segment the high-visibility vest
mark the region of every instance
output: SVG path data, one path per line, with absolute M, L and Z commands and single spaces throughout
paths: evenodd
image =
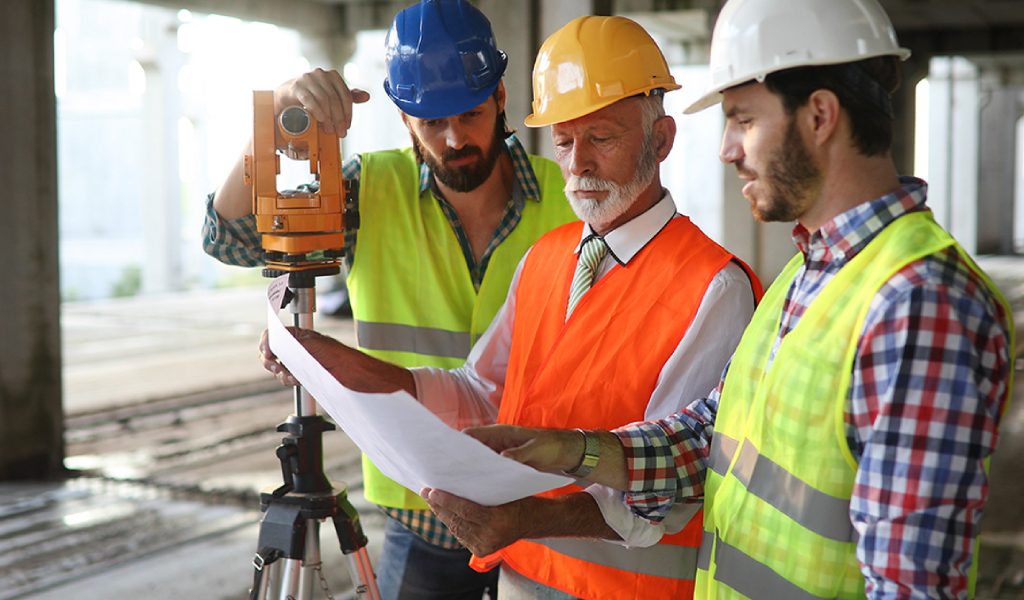
M 785 297 L 804 259 L 797 254 L 765 294 L 730 363 L 715 423 L 705 487 L 705 530 L 695 597 L 700 598 L 864 598 L 865 583 L 856 556 L 856 536 L 848 513 L 858 464 L 845 439 L 844 419 L 857 347 L 871 301 L 888 279 L 908 264 L 952 246 L 988 286 L 988 290 L 1002 308 L 1009 332 L 1013 332 L 1010 309 L 999 291 L 950 236 L 935 223 L 930 212 L 921 211 L 897 218 L 840 270 L 813 301 L 797 324 L 780 343 L 770 367 L 765 369 L 780 325 Z
M 530 161 L 541 191 L 541 201 L 526 200 L 519 223 L 493 252 L 479 290 L 475 289 L 459 241 L 432 191 L 420 194 L 419 166 L 411 149 L 362 153 L 359 198 L 360 221 L 353 264 L 347 279 L 359 348 L 368 354 L 404 367 L 429 366 L 452 369 L 462 365 L 476 339 L 485 331 L 505 299 L 513 274 L 524 253 L 540 236 L 557 226 L 577 219 L 562 192 L 564 184 L 558 165 L 549 160 L 531 155 Z M 402 487 L 382 473 L 363 455 L 364 489 L 367 499 L 379 505 L 407 509 L 428 509 L 419 494 Z
M 712 280 L 735 257 L 708 238 L 685 217 L 675 217 L 626 265 L 616 265 L 581 298 L 567 322 L 565 318 L 570 286 L 578 260 L 573 251 L 581 238 L 583 223 L 565 225 L 542 238 L 531 251 L 520 274 L 506 384 L 497 421 L 531 427 L 609 429 L 643 419 L 663 367 L 686 334 Z M 692 594 L 701 527 L 699 513 L 679 532 L 664 536 L 660 543 L 648 548 L 628 548 L 602 540 L 565 538 L 519 541 L 500 551 L 500 556 L 512 569 L 531 579 L 582 598 L 618 599 L 689 598 Z M 541 495 L 550 497 L 581 490 L 575 484 Z

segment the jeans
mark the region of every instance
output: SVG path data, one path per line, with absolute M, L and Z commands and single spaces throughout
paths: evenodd
M 377 567 L 377 581 L 382 600 L 424 600 L 431 599 L 480 600 L 486 593 L 493 600 L 497 598 L 496 592 L 498 569 L 485 573 L 478 573 L 468 566 L 471 553 L 465 549 L 446 549 L 428 543 L 393 519 L 387 518 L 384 541 Z

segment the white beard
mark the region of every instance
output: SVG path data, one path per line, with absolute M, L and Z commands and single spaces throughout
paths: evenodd
M 653 180 L 657 169 L 657 161 L 650 146 L 645 143 L 641 150 L 633 178 L 625 184 L 620 184 L 589 175 L 580 176 L 570 175 L 564 186 L 565 195 L 578 218 L 592 226 L 596 224 L 604 225 L 612 222 L 628 210 L 641 192 L 649 186 Z M 609 194 L 602 200 L 577 196 L 576 191 L 605 191 Z

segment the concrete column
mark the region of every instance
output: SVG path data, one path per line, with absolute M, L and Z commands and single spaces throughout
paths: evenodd
M 506 114 L 510 128 L 514 130 L 528 151 L 536 151 L 536 135 L 523 124 L 524 118 L 531 112 L 532 92 L 532 70 L 537 51 L 542 40 L 539 36 L 538 27 L 539 0 L 524 0 L 513 2 L 502 0 L 482 0 L 476 4 L 490 21 L 499 47 L 508 54 L 508 66 L 503 79 L 506 90 Z
M 978 117 L 979 113 L 978 70 L 973 64 L 962 58 L 938 58 L 933 61 L 929 78 L 930 95 L 929 108 L 929 158 L 928 162 L 929 204 L 938 222 L 950 232 L 969 253 L 977 251 L 977 235 L 978 161 L 980 154 L 978 147 Z
M 8 0 L 0 4 L 0 85 L 0 114 L 6 118 L 3 158 L 0 162 L 0 201 L 6 225 L 3 237 L 5 254 L 4 285 L 0 286 L 0 302 L 4 313 L 0 326 L 0 480 L 50 478 L 61 472 L 64 452 L 61 395 L 61 360 L 59 316 L 57 181 L 53 37 L 55 21 L 53 0 Z
M 146 136 L 151 150 L 144 162 L 147 182 L 152 192 L 147 201 L 143 202 L 144 260 L 142 267 L 142 292 L 147 293 L 164 293 L 181 288 L 181 183 L 179 175 L 179 150 L 178 119 L 181 114 L 178 84 L 183 58 L 177 46 L 177 20 L 172 16 L 166 21 L 156 23 L 147 32 L 149 51 L 138 58 L 146 73 L 146 89 L 144 103 Z
M 1015 120 L 1014 127 L 1017 136 L 1016 155 L 1016 177 L 1014 226 L 1015 230 L 1014 248 L 1018 253 L 1024 245 L 1024 87 L 1020 87 L 1018 93 L 1018 99 L 1022 110 Z
M 981 254 L 1012 254 L 1014 250 L 1015 175 L 1017 162 L 1016 125 L 1021 109 L 1019 88 L 1005 86 L 996 78 L 983 76 L 980 114 L 977 221 L 977 252 Z
M 355 34 L 344 34 L 335 32 L 325 35 L 303 35 L 301 41 L 301 51 L 309 60 L 312 66 L 319 66 L 325 68 L 333 68 L 341 71 L 346 63 L 352 59 L 356 50 L 356 43 Z M 371 94 L 378 90 L 370 90 Z
M 902 68 L 903 79 L 902 84 L 893 97 L 893 105 L 895 116 L 893 135 L 892 154 L 895 163 L 900 174 L 913 174 L 915 151 L 916 107 L 917 98 L 916 89 L 919 82 L 928 75 L 929 57 L 924 55 L 919 56 L 915 53 L 912 57 L 903 63 Z
M 529 59 L 530 87 L 528 91 L 532 103 L 532 69 L 536 54 L 544 40 L 567 23 L 577 17 L 585 15 L 595 14 L 595 5 L 601 3 L 597 0 L 537 0 L 539 7 L 538 17 L 532 25 L 535 30 L 536 36 L 535 46 Z M 529 129 L 524 126 L 518 127 L 529 140 L 530 151 L 553 159 L 554 155 L 550 135 L 550 128 Z

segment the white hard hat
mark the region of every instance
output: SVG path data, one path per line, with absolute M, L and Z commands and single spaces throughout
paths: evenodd
M 713 32 L 710 54 L 711 87 L 708 91 L 684 111 L 688 115 L 720 102 L 722 90 L 753 80 L 762 82 L 769 73 L 804 66 L 848 63 L 891 54 L 904 60 L 910 56 L 910 51 L 899 46 L 894 29 L 883 8 L 874 0 L 729 0 L 721 10 Z

